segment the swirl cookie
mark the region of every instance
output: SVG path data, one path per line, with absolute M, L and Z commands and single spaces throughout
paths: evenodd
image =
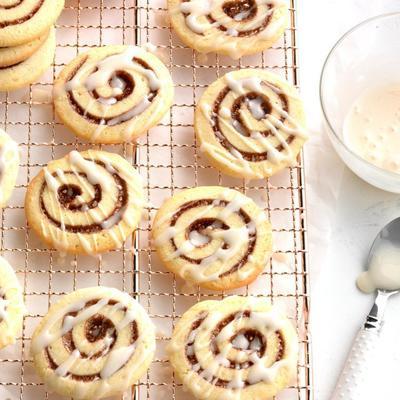
M 212 0 L 207 1 L 201 0 L 168 0 L 168 7 L 171 23 L 175 31 L 185 44 L 200 52 L 215 52 L 230 56 L 235 59 L 245 55 L 258 53 L 272 46 L 283 34 L 288 24 L 288 8 L 285 2 L 280 0 L 232 0 L 228 1 Z
M 239 71 L 230 72 L 210 85 L 203 94 L 195 112 L 195 129 L 201 150 L 206 156 L 214 167 L 226 174 L 235 177 L 251 179 L 258 179 L 272 176 L 285 167 L 295 165 L 300 151 L 307 138 L 307 134 L 304 129 L 305 123 L 305 117 L 303 105 L 296 91 L 291 85 L 274 74 L 261 69 L 244 69 Z
M 56 80 L 54 89 L 55 109 L 59 117 L 77 136 L 95 143 L 120 143 L 132 141 L 158 123 L 172 104 L 173 98 L 173 83 L 168 70 L 162 62 L 154 55 L 140 47 L 130 46 L 108 46 L 94 49 L 76 58 L 64 69 Z
M 17 143 L 12 140 L 10 136 L 0 129 L 0 209 L 6 206 L 10 198 L 16 182 L 19 168 L 19 152 Z
M 25 60 L 34 54 L 40 47 L 44 42 L 48 36 L 49 32 L 46 33 L 33 40 L 32 42 L 25 43 L 17 46 L 0 48 L 0 68 L 9 66 L 17 64 Z
M 49 34 L 39 48 L 29 57 L 26 60 L 9 65 L 5 67 L 0 67 L 0 91 L 9 91 L 19 89 L 32 83 L 39 79 L 50 66 L 53 61 L 56 44 L 55 37 L 55 29 L 51 28 Z
M 82 400 L 99 399 L 119 394 L 135 384 L 147 370 L 153 358 L 155 350 L 155 330 L 148 316 L 139 303 L 127 294 L 113 288 L 101 287 L 94 287 L 79 290 L 65 296 L 58 302 L 50 307 L 49 311 L 35 330 L 32 339 L 31 352 L 35 369 L 41 378 L 54 392 L 67 397 Z
M 277 393 L 288 385 L 296 370 L 298 347 L 297 338 L 294 328 L 286 317 L 282 316 L 264 300 L 259 298 L 232 296 L 220 301 L 203 301 L 190 308 L 177 323 L 168 350 L 170 361 L 177 375 L 189 391 L 198 399 L 217 400 L 221 399 L 260 400 L 272 399 Z
M 16 46 L 30 42 L 34 40 L 47 32 L 57 19 L 64 7 L 64 0 L 0 0 L 0 47 L 7 47 Z
M 136 228 L 140 218 L 144 201 L 140 176 L 132 166 L 125 160 L 121 156 L 103 151 L 90 150 L 81 153 L 73 151 L 62 159 L 50 162 L 31 182 L 28 187 L 25 202 L 25 210 L 27 219 L 30 226 L 45 242 L 59 250 L 71 253 L 77 253 L 96 254 L 121 247 L 123 243 Z
M 255 280 L 268 263 L 272 248 L 272 238 L 271 227 L 264 212 L 249 198 L 237 191 L 220 187 L 198 187 L 180 192 L 165 202 L 157 213 L 153 225 L 152 234 L 157 252 L 167 268 L 183 279 L 206 288 L 216 290 L 227 290 L 244 286 Z
M 25 307 L 23 301 L 23 296 L 21 287 L 13 269 L 3 257 L 0 257 L 0 349 L 8 345 L 15 343 L 17 337 L 21 334 L 23 322 L 23 318 L 25 311 Z

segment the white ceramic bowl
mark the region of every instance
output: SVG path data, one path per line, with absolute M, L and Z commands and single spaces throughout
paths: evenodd
M 343 138 L 343 129 L 345 118 L 355 100 L 368 88 L 393 83 L 400 83 L 400 12 L 389 14 L 381 15 L 365 21 L 356 26 L 349 31 L 338 41 L 330 52 L 326 60 L 322 71 L 320 85 L 320 100 L 328 135 L 336 151 L 348 167 L 361 178 L 372 185 L 390 192 L 400 193 L 400 174 L 382 169 L 370 163 L 356 154 L 348 147 Z

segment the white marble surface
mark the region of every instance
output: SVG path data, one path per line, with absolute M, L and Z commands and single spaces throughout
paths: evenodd
M 348 170 L 336 156 L 322 129 L 318 90 L 319 78 L 323 62 L 330 48 L 342 34 L 354 25 L 369 17 L 387 12 L 400 11 L 400 2 L 396 0 L 322 0 L 299 0 L 298 11 L 299 16 L 300 82 L 308 113 L 309 125 L 315 136 L 307 146 L 306 153 L 308 185 L 308 207 L 312 295 L 311 326 L 313 342 L 315 400 L 328 400 L 354 337 L 373 301 L 373 296 L 361 294 L 355 287 L 355 280 L 362 269 L 371 243 L 382 226 L 400 214 L 400 196 L 387 193 L 373 188 L 359 179 Z M 382 332 L 381 358 L 375 363 L 378 367 L 370 388 L 371 399 L 392 399 L 399 398 L 397 371 L 400 367 L 400 348 L 397 344 L 400 331 L 400 295 L 390 302 L 386 316 L 386 323 Z

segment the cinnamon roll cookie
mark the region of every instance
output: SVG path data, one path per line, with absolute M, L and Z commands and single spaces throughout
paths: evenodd
M 190 308 L 177 323 L 168 350 L 170 361 L 177 375 L 189 391 L 198 399 L 217 400 L 221 399 L 244 400 L 263 400 L 272 399 L 277 393 L 288 385 L 296 370 L 298 351 L 298 344 L 295 330 L 290 321 L 261 298 L 232 296 L 220 301 L 203 301 Z
M 40 46 L 31 56 L 24 60 L 4 67 L 0 67 L 0 91 L 9 91 L 19 89 L 32 83 L 39 79 L 50 66 L 53 61 L 56 44 L 55 33 L 55 29 L 51 28 L 50 32 Z M 9 50 L 10 54 L 14 51 L 13 50 Z M 6 62 L 4 57 L 2 62 Z
M 35 369 L 41 378 L 52 391 L 70 398 L 85 400 L 99 399 L 119 394 L 135 384 L 147 370 L 153 358 L 155 350 L 155 329 L 145 311 L 130 295 L 113 288 L 101 287 L 94 287 L 78 290 L 63 297 L 57 303 L 53 304 L 34 332 L 31 345 L 31 352 Z
M 200 52 L 215 52 L 230 56 L 236 59 L 244 55 L 253 54 L 260 52 L 272 46 L 283 34 L 288 24 L 288 8 L 286 2 L 279 0 L 192 0 L 167 0 L 171 23 L 174 29 L 184 43 Z
M 195 129 L 201 150 L 209 160 L 212 165 L 224 173 L 235 177 L 251 179 L 257 179 L 269 177 L 287 166 L 294 166 L 297 162 L 297 157 L 307 138 L 305 130 L 305 117 L 303 105 L 295 89 L 290 84 L 274 74 L 261 69 L 245 69 L 231 72 L 210 85 L 203 94 L 195 112 Z
M 34 41 L 37 38 L 46 33 L 55 22 L 63 9 L 64 5 L 64 0 L 0 0 L 0 47 L 8 47 L 17 46 Z
M 153 225 L 152 234 L 158 255 L 165 264 L 167 268 L 183 279 L 208 289 L 221 290 L 227 290 L 244 286 L 255 280 L 268 263 L 272 247 L 272 238 L 271 227 L 264 212 L 249 198 L 237 191 L 220 187 L 198 187 L 180 192 L 165 202 L 157 213 Z
M 119 143 L 132 141 L 158 123 L 172 104 L 173 98 L 173 83 L 168 70 L 162 62 L 156 56 L 140 47 L 130 46 L 107 46 L 101 48 L 97 48 L 79 56 L 64 69 L 56 80 L 54 89 L 55 109 L 60 119 L 78 136 L 96 143 Z
M 6 206 L 14 188 L 16 183 L 19 166 L 19 152 L 17 143 L 12 140 L 10 136 L 0 129 L 0 209 Z
M 23 322 L 23 318 L 25 311 L 25 307 L 23 301 L 23 296 L 21 287 L 13 269 L 3 257 L 0 257 L 0 349 L 8 345 L 15 343 L 17 337 L 21 334 Z
M 125 160 L 121 156 L 103 151 L 89 150 L 81 153 L 73 151 L 63 158 L 58 160 L 52 161 L 34 178 L 28 186 L 25 203 L 25 210 L 29 226 L 48 244 L 59 250 L 72 253 L 96 254 L 121 247 L 126 238 L 135 230 L 139 221 L 144 203 L 141 179 L 135 169 Z

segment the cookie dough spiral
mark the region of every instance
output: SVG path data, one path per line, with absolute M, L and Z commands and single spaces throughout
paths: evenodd
M 271 254 L 272 242 L 271 227 L 264 212 L 249 198 L 237 191 L 220 187 L 199 187 L 180 192 L 162 205 L 155 218 L 152 233 L 158 255 L 165 264 L 167 268 L 185 280 L 209 289 L 220 290 L 226 290 L 244 286 L 256 279 L 268 262 Z
M 25 311 L 25 307 L 23 301 L 23 296 L 22 289 L 20 285 L 13 269 L 3 257 L 0 257 L 0 349 L 15 342 L 17 338 L 22 333 L 23 318 Z
M 168 70 L 162 62 L 156 56 L 140 47 L 130 46 L 108 46 L 94 49 L 79 56 L 64 69 L 56 80 L 54 89 L 55 109 L 60 119 L 78 136 L 95 143 L 120 143 L 132 141 L 158 123 L 172 104 L 173 96 L 173 83 Z
M 30 42 L 42 35 L 53 25 L 63 9 L 64 5 L 64 0 L 0 0 L 0 47 L 16 46 Z
M 288 24 L 288 8 L 286 2 L 279 0 L 168 0 L 168 7 L 172 26 L 183 41 L 189 46 L 200 52 L 215 52 L 230 56 L 236 59 L 244 55 L 257 53 L 272 46 L 283 34 Z
M 217 400 L 221 399 L 242 400 L 258 399 L 263 400 L 272 399 L 277 393 L 288 385 L 296 370 L 298 347 L 296 333 L 289 320 L 260 298 L 232 296 L 220 301 L 202 301 L 186 311 L 176 326 L 168 350 L 170 361 L 177 375 L 182 381 L 184 385 L 197 399 Z
M 140 176 L 132 166 L 125 160 L 121 156 L 103 151 L 90 150 L 81 153 L 74 151 L 61 159 L 53 161 L 32 180 L 28 187 L 25 204 L 26 214 L 29 225 L 45 242 L 59 250 L 74 253 L 96 254 L 121 247 L 126 238 L 134 231 L 140 218 L 144 202 Z
M 49 311 L 35 330 L 32 338 L 31 351 L 35 369 L 50 389 L 61 395 L 81 400 L 99 399 L 121 393 L 136 383 L 149 367 L 155 352 L 155 334 L 153 325 L 143 308 L 129 295 L 116 289 L 104 287 L 94 287 L 79 290 L 65 296 L 58 302 L 50 307 Z
M 293 87 L 276 75 L 264 70 L 254 69 L 245 69 L 229 73 L 209 86 L 203 94 L 195 112 L 195 129 L 202 151 L 214 167 L 231 176 L 252 179 L 259 179 L 271 176 L 285 167 L 295 165 L 297 161 L 297 156 L 308 136 L 304 129 L 305 117 L 302 103 Z

